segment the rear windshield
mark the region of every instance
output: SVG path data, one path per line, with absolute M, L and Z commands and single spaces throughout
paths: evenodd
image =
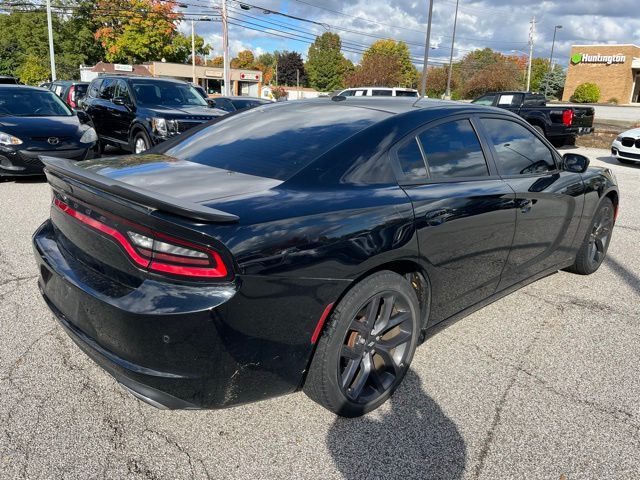
M 207 103 L 194 87 L 185 83 L 158 81 L 139 79 L 129 81 L 133 90 L 135 98 L 138 104 L 144 106 L 171 106 L 175 107 L 196 106 L 208 107 Z
M 317 158 L 347 138 L 386 117 L 388 113 L 370 109 L 338 105 L 333 102 L 321 103 L 289 102 L 260 107 L 230 116 L 198 132 L 164 152 L 167 155 L 201 164 L 236 172 L 281 180 L 286 180 Z
M 0 88 L 0 116 L 22 116 L 29 117 L 62 116 L 73 116 L 72 112 L 57 95 L 48 90 L 27 88 L 6 88 Z

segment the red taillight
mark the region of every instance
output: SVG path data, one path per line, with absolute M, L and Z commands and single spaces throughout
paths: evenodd
M 568 109 L 563 111 L 563 115 L 562 117 L 564 126 L 571 126 L 573 121 L 574 116 L 574 112 L 572 109 Z
M 74 95 L 73 95 L 75 91 L 75 86 L 71 86 L 67 95 L 67 102 L 72 108 L 76 108 L 76 104 L 74 100 Z
M 153 271 L 182 276 L 205 278 L 224 278 L 229 273 L 220 255 L 216 252 L 207 248 L 140 227 L 144 233 L 135 230 L 135 225 L 128 222 L 127 230 L 125 234 L 114 228 L 87 215 L 80 213 L 58 198 L 54 198 L 53 203 L 59 210 L 107 236 L 121 246 L 133 262 L 139 267 Z

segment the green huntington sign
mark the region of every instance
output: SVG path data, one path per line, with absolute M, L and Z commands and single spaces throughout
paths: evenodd
M 593 55 L 582 53 L 576 53 L 571 56 L 571 63 L 575 65 L 583 63 L 592 64 L 604 64 L 608 65 L 625 63 L 626 59 L 626 55 L 601 55 L 599 54 Z

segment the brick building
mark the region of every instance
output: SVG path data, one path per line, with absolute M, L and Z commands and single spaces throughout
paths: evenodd
M 635 45 L 576 45 L 572 47 L 563 96 L 563 100 L 568 101 L 579 84 L 589 82 L 597 84 L 601 91 L 600 101 L 605 102 L 615 99 L 621 104 L 640 103 L 640 47 Z

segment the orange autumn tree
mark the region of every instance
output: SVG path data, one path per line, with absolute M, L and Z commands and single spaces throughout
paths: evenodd
M 100 25 L 95 34 L 96 39 L 100 41 L 105 50 L 105 59 L 111 62 L 132 63 L 164 59 L 168 61 L 183 62 L 189 58 L 191 51 L 191 41 L 178 31 L 178 25 L 183 16 L 177 10 L 177 3 L 173 1 L 147 0 L 97 0 L 92 19 Z M 196 54 L 206 54 L 209 50 L 202 37 L 196 36 Z

